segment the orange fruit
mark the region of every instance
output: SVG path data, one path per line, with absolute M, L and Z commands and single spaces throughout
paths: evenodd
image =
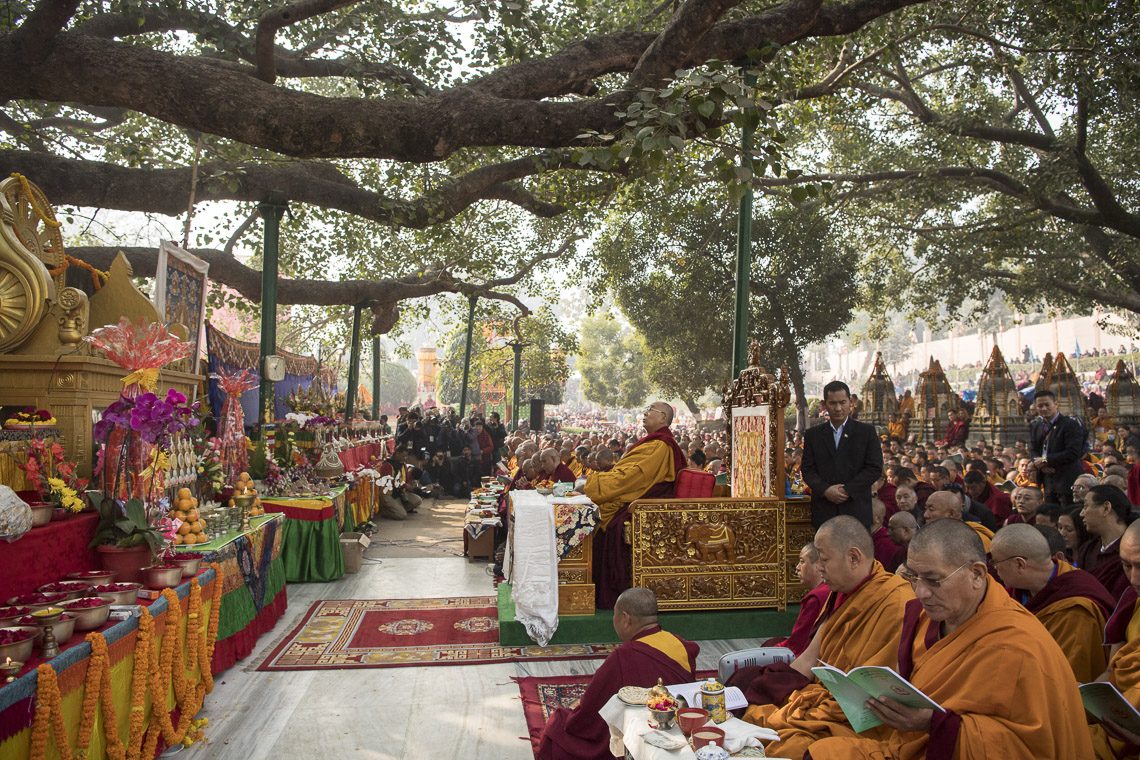
M 178 490 L 177 495 L 180 498 L 188 498 L 192 496 L 190 489 L 185 487 L 183 487 Z
M 174 545 L 181 545 L 185 543 L 183 535 L 179 535 L 175 534 L 173 541 Z
M 183 522 L 179 527 L 177 532 L 179 536 L 185 536 L 191 532 L 191 527 L 189 523 Z

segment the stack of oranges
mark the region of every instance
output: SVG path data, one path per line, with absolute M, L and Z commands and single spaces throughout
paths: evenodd
M 209 537 L 206 531 L 206 521 L 200 517 L 198 510 L 198 501 L 188 488 L 183 487 L 179 489 L 168 514 L 170 518 L 182 521 L 174 538 L 174 545 L 190 545 L 209 542 Z
M 244 493 L 252 493 L 255 497 L 255 499 L 249 513 L 251 517 L 265 514 L 252 479 L 248 472 L 241 472 L 234 488 L 234 493 L 239 494 Z M 232 498 L 229 503 L 230 507 L 235 504 Z

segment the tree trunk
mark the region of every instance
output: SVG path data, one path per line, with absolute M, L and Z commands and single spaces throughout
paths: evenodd
M 806 429 L 807 423 L 807 402 L 804 384 L 804 378 L 802 368 L 797 360 L 788 364 L 789 375 L 792 383 L 795 395 L 796 417 L 796 430 L 801 433 Z
M 693 398 L 688 397 L 684 397 L 681 399 L 690 412 L 696 419 L 700 419 L 700 409 Z

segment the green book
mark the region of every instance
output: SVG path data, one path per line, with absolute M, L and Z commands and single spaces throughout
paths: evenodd
M 925 708 L 944 711 L 942 707 L 891 668 L 883 666 L 861 666 L 846 672 L 825 663 L 810 670 L 831 693 L 847 717 L 853 730 L 858 733 L 882 724 L 878 716 L 865 705 L 868 700 L 886 697 L 906 706 L 918 709 Z
M 1123 695 L 1114 685 L 1108 682 L 1083 683 L 1079 688 L 1084 706 L 1087 712 L 1101 722 L 1108 719 L 1131 733 L 1140 735 L 1140 713 Z

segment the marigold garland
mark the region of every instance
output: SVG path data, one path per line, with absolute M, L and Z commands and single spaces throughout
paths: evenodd
M 112 693 L 110 659 L 105 638 L 99 633 L 89 634 L 86 640 L 91 646 L 75 754 L 68 738 L 61 707 L 62 698 L 55 670 L 47 663 L 38 666 L 37 699 L 32 731 L 31 760 L 44 760 L 49 738 L 53 739 L 61 760 L 86 760 L 94 728 L 96 712 L 101 706 L 107 756 L 114 760 L 148 760 L 155 755 L 160 737 L 169 747 L 179 743 L 188 746 L 201 739 L 208 719 L 195 719 L 214 685 L 211 667 L 218 631 L 222 585 L 221 567 L 211 564 L 216 574 L 208 622 L 202 626 L 202 590 L 197 578 L 191 580 L 185 633 L 182 629 L 182 607 L 175 591 L 167 589 L 162 593 L 168 605 L 162 645 L 155 645 L 155 620 L 146 606 L 141 609 L 134 650 L 135 664 L 132 674 L 128 738 L 125 745 L 120 738 Z M 177 727 L 170 718 L 169 690 L 174 692 L 175 704 L 180 713 Z M 188 683 L 187 672 L 201 671 L 197 684 Z M 152 704 L 145 705 L 148 694 Z

